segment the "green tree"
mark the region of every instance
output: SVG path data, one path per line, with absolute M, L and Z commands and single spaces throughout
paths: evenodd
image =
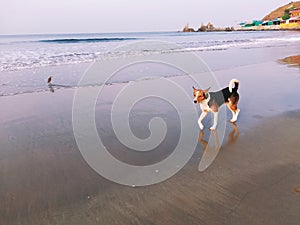
M 285 14 L 282 18 L 284 20 L 286 20 L 290 18 L 290 15 L 289 14 Z

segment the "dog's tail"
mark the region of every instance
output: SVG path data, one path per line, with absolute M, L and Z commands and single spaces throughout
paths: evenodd
M 232 79 L 229 83 L 229 89 L 230 93 L 234 92 L 232 91 L 237 92 L 239 85 L 239 81 L 236 79 Z

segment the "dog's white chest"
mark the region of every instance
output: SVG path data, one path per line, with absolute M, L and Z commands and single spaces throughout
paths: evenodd
M 206 111 L 210 112 L 211 110 L 208 104 L 208 102 L 209 101 L 205 100 L 200 103 L 200 107 L 202 111 Z

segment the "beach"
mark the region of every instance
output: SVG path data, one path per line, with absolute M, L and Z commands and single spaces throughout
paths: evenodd
M 99 89 L 97 85 L 76 87 L 81 75 L 90 65 L 89 61 L 65 65 L 52 65 L 45 67 L 23 68 L 17 71 L 7 70 L 0 73 L 1 83 L 12 82 L 19 82 L 18 77 L 24 78 L 26 84 L 15 87 L 7 85 L 0 86 L 1 90 L 0 103 L 1 107 L 0 128 L 0 225 L 71 224 L 154 224 L 277 224 L 294 225 L 300 222 L 300 141 L 298 137 L 300 130 L 300 71 L 295 60 L 281 60 L 291 56 L 296 57 L 300 51 L 298 45 L 286 46 L 281 43 L 268 47 L 230 46 L 225 49 L 193 51 L 207 63 L 221 87 L 225 87 L 233 77 L 240 81 L 239 93 L 241 97 L 239 105 L 241 112 L 236 124 L 226 123 L 226 131 L 216 158 L 204 172 L 199 169 L 201 158 L 215 149 L 207 144 L 209 136 L 216 135 L 208 129 L 212 121 L 208 116 L 204 121 L 205 129 L 202 134 L 199 129 L 195 135 L 199 137 L 193 155 L 186 165 L 173 176 L 162 182 L 147 186 L 125 186 L 106 179 L 91 168 L 82 155 L 76 141 L 72 121 L 74 97 L 78 89 L 93 91 Z M 154 117 L 163 118 L 168 126 L 168 132 L 164 141 L 155 151 L 138 153 L 130 150 L 117 139 L 110 121 L 113 102 L 116 94 L 132 81 L 131 74 L 118 79 L 106 86 L 95 106 L 95 121 L 99 135 L 113 156 L 127 163 L 135 165 L 149 165 L 168 157 L 178 142 L 180 134 L 179 118 L 176 111 L 172 106 L 157 99 L 150 99 L 137 103 L 130 115 L 133 133 L 140 138 L 147 138 L 149 134 L 148 122 Z M 180 85 L 185 92 L 189 94 L 192 105 L 192 88 L 195 84 L 188 75 L 164 76 L 164 78 Z M 66 76 L 54 75 L 54 81 L 57 85 L 51 92 L 45 81 L 49 74 L 66 74 Z M 141 74 L 155 74 L 161 71 L 161 67 L 142 67 Z M 42 76 L 31 86 L 27 84 L 28 80 L 23 77 L 28 74 L 29 80 L 34 81 L 37 73 Z M 199 106 L 194 105 L 195 109 L 200 113 Z M 10 74 L 16 75 L 11 79 Z M 166 74 L 168 70 L 162 70 Z

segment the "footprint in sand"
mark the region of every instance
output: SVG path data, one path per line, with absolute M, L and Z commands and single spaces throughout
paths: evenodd
M 258 119 L 263 119 L 264 117 L 260 115 L 256 114 L 257 115 L 253 115 L 253 118 Z

